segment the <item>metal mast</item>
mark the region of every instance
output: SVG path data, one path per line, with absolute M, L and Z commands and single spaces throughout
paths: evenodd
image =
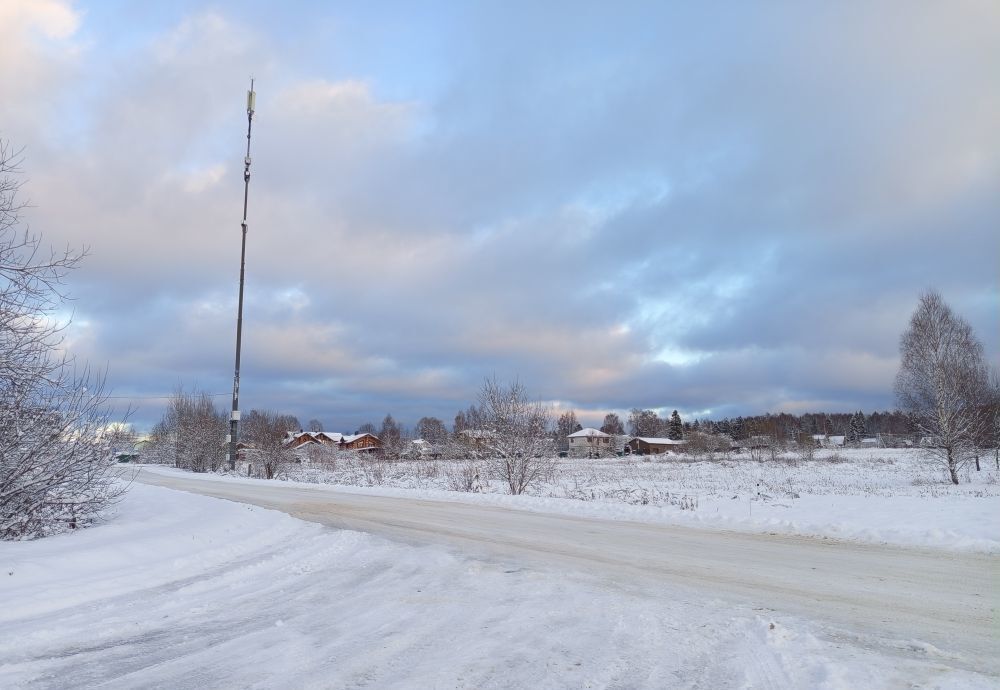
M 244 178 L 245 184 L 243 208 L 243 215 L 241 224 L 242 234 L 239 286 L 238 311 L 236 337 L 236 346 L 234 380 L 230 421 L 229 447 L 227 457 L 229 470 L 234 470 L 237 458 L 237 447 L 239 435 L 239 423 L 240 419 L 239 402 L 240 367 L 244 292 L 245 260 L 247 229 L 247 212 L 251 162 L 250 149 L 252 122 L 255 106 L 254 80 L 251 79 L 250 89 L 247 93 L 247 116 L 248 120 L 247 137 L 247 149 L 244 161 Z

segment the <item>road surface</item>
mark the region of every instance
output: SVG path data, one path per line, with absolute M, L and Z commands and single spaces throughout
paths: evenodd
M 363 531 L 410 543 L 447 545 L 477 557 L 499 559 L 546 570 L 572 569 L 597 575 L 622 588 L 641 581 L 693 589 L 711 597 L 823 621 L 833 626 L 849 643 L 901 654 L 929 643 L 950 665 L 1000 676 L 1000 636 L 995 618 L 1000 590 L 1000 559 L 992 555 L 889 547 L 803 537 L 764 535 L 566 516 L 463 503 L 365 495 L 282 485 L 213 481 L 191 476 L 173 476 L 147 471 L 140 471 L 136 481 L 271 508 L 332 527 Z

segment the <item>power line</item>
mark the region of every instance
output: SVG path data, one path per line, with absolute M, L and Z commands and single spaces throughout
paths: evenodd
M 177 394 L 171 394 L 169 395 L 137 395 L 133 396 L 117 395 L 102 396 L 108 399 L 120 399 L 131 400 L 154 399 L 172 399 Z M 231 394 L 227 392 L 228 393 L 197 393 L 197 395 L 204 395 L 208 397 L 217 397 L 228 396 Z

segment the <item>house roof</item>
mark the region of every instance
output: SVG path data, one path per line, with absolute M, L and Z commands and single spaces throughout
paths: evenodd
M 639 440 L 649 444 L 658 445 L 678 445 L 685 444 L 687 441 L 666 438 L 648 437 L 633 437 L 633 440 Z
M 596 437 L 608 437 L 609 435 L 597 429 L 591 428 L 584 428 L 567 436 L 569 438 Z
M 373 434 L 365 433 L 350 435 L 334 432 L 320 432 L 300 431 L 298 432 L 287 432 L 285 438 L 286 444 L 301 438 L 306 438 L 308 442 L 320 443 L 323 437 L 336 444 L 345 443 L 351 443 L 365 436 L 370 436 L 378 441 L 378 437 Z
M 366 436 L 370 436 L 376 440 L 379 440 L 377 436 L 373 434 L 365 432 L 367 433 L 356 434 L 352 435 L 341 435 L 342 442 L 347 443 L 351 443 Z

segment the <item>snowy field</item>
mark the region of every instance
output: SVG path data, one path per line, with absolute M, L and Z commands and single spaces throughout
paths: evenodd
M 554 472 L 525 496 L 507 496 L 500 482 L 490 480 L 481 471 L 482 494 L 456 490 L 469 463 L 436 460 L 377 463 L 345 454 L 331 467 L 291 467 L 283 478 L 289 481 L 338 485 L 338 490 L 358 488 L 366 493 L 486 503 L 539 511 L 727 529 L 805 535 L 890 544 L 1000 553 L 1000 478 L 991 455 L 983 458 L 982 471 L 965 470 L 957 487 L 945 481 L 945 474 L 915 451 L 890 449 L 819 451 L 813 461 L 801 461 L 792 456 L 774 461 L 754 462 L 746 456 L 695 462 L 678 455 L 593 460 L 559 459 Z
M 560 688 L 870 688 L 889 687 L 998 688 L 997 678 L 965 670 L 955 659 L 919 642 L 868 640 L 811 621 L 733 604 L 692 590 L 649 585 L 640 578 L 624 581 L 497 560 L 475 560 L 444 548 L 402 545 L 356 532 L 334 530 L 257 507 L 136 484 L 106 523 L 86 530 L 38 541 L 0 544 L 0 630 L 0 687 L 101 688 Z M 633 470 L 643 476 L 658 466 L 640 464 Z M 713 483 L 706 470 L 700 482 Z

